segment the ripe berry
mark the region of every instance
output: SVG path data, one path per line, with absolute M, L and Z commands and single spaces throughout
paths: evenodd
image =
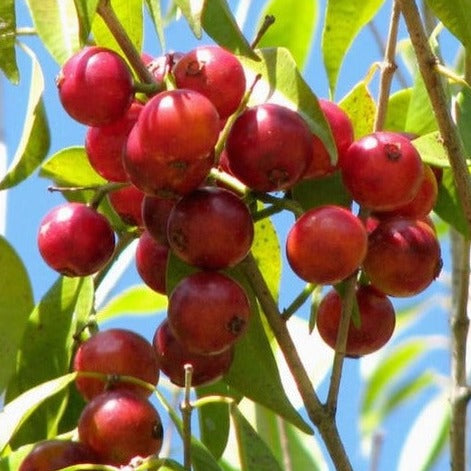
M 89 463 L 87 464 L 98 463 L 98 458 L 93 450 L 85 444 L 68 440 L 51 439 L 40 442 L 32 449 L 24 459 L 21 464 L 18 471 L 55 471 L 72 465 Z
M 166 273 L 169 254 L 169 248 L 155 241 L 146 230 L 140 236 L 136 250 L 136 267 L 139 274 L 146 284 L 155 291 L 162 294 L 166 294 Z
M 157 359 L 150 343 L 140 335 L 130 330 L 113 328 L 101 331 L 95 334 L 80 345 L 74 357 L 74 371 L 95 372 L 110 375 L 116 375 L 131 376 L 154 385 L 158 383 L 159 373 Z M 108 385 L 104 380 L 79 375 L 76 379 L 76 387 L 85 399 L 89 400 L 105 391 L 105 389 L 124 389 L 132 391 L 146 397 L 150 395 L 151 391 L 144 387 L 129 382 L 112 379 Z
M 85 146 L 89 161 L 93 168 L 104 178 L 113 182 L 127 182 L 129 179 L 124 169 L 122 160 L 128 135 L 137 119 L 143 107 L 141 103 L 133 102 L 131 106 L 123 116 L 117 120 L 107 125 L 98 127 L 89 127 L 85 137 Z
M 167 223 L 169 215 L 177 200 L 168 198 L 166 199 L 148 195 L 146 195 L 142 203 L 142 217 L 145 228 L 158 243 L 168 246 L 167 229 Z
M 265 192 L 287 189 L 293 186 L 303 175 L 311 159 L 312 149 L 312 135 L 308 126 L 298 113 L 280 105 L 267 103 L 248 109 L 238 117 L 231 129 L 227 140 L 226 147 L 230 169 L 236 178 L 254 190 Z
M 225 119 L 236 111 L 244 95 L 246 83 L 244 71 L 240 62 L 233 54 L 218 46 L 200 46 L 182 56 L 177 62 L 173 71 L 177 87 L 195 90 L 204 95 L 213 103 L 217 110 L 221 119 Z
M 340 155 L 345 154 L 352 143 L 354 139 L 353 125 L 348 115 L 336 104 L 330 100 L 319 99 L 319 104 L 331 129 L 338 155 L 340 161 Z M 338 168 L 338 164 L 332 166 L 329 154 L 322 141 L 315 135 L 313 135 L 313 150 L 311 159 L 307 169 L 302 178 L 308 178 L 321 177 L 332 173 Z
M 118 390 L 103 393 L 93 399 L 83 410 L 78 423 L 78 431 L 80 440 L 94 450 L 103 462 L 116 466 L 123 466 L 128 464 L 133 458 L 138 456 L 144 458 L 159 452 L 162 444 L 163 430 L 159 414 L 148 400 L 127 390 Z
M 179 200 L 169 215 L 167 230 L 168 240 L 171 248 L 175 254 L 187 263 L 201 268 L 218 270 L 233 266 L 240 262 L 247 254 L 252 244 L 254 233 L 253 223 L 249 210 L 239 197 L 227 190 L 215 187 L 204 187 L 196 190 Z
M 389 211 L 410 202 L 417 193 L 423 177 L 423 166 L 418 152 L 407 138 L 397 133 L 383 131 L 368 135 L 353 143 L 345 154 L 340 157 L 340 164 L 343 181 L 356 202 L 374 211 Z
M 168 321 L 173 333 L 180 343 L 191 352 L 202 354 L 214 354 L 219 353 L 231 347 L 242 335 L 246 330 L 250 314 L 250 306 L 245 290 L 235 281 L 220 272 L 196 272 L 181 280 L 170 295 L 168 309 Z
M 185 385 L 185 376 L 184 365 L 191 364 L 193 368 L 192 375 L 192 386 L 196 387 L 216 381 L 222 377 L 229 369 L 231 365 L 234 352 L 232 347 L 218 354 L 210 355 L 202 355 L 193 353 L 189 351 L 177 340 L 169 327 L 167 319 L 158 326 L 153 339 L 153 345 L 159 360 L 159 364 L 161 371 L 167 375 L 172 383 L 182 387 Z
M 122 117 L 130 106 L 133 99 L 133 82 L 131 73 L 125 61 L 114 51 L 98 46 L 92 46 L 84 48 L 66 61 L 61 70 L 56 80 L 62 105 L 70 116 L 79 122 L 91 126 L 100 126 L 108 124 Z
M 286 252 L 289 264 L 295 273 L 301 278 L 306 281 L 318 284 L 335 284 L 352 274 L 360 265 L 366 255 L 367 243 L 367 232 L 362 222 L 346 208 L 335 206 L 322 206 L 310 210 L 303 214 L 294 224 L 287 237 L 286 246 Z
M 345 354 L 349 357 L 359 357 L 373 352 L 384 346 L 393 334 L 395 326 L 395 312 L 391 301 L 382 293 L 371 286 L 358 286 L 356 296 L 360 318 L 360 324 L 357 328 L 351 319 L 349 328 Z M 337 291 L 331 290 L 325 296 L 319 305 L 317 313 L 317 327 L 322 338 L 331 348 L 335 349 L 342 308 L 342 299 Z
M 78 203 L 65 203 L 50 210 L 41 222 L 38 237 L 38 246 L 42 257 L 51 268 L 67 276 L 86 276 L 94 273 L 101 269 L 108 261 L 113 253 L 115 244 L 114 233 L 107 219 L 101 214 L 84 204 Z
M 108 194 L 108 198 L 110 203 L 113 208 L 123 221 L 126 224 L 134 226 L 143 227 L 142 211 L 141 208 L 145 194 L 133 185 L 130 185 L 113 191 Z
M 402 297 L 412 296 L 424 290 L 438 275 L 441 269 L 440 247 L 434 231 L 426 221 L 416 219 L 397 217 L 380 222 L 374 231 L 369 235 L 367 255 L 363 263 L 363 269 L 373 285 L 387 295 Z

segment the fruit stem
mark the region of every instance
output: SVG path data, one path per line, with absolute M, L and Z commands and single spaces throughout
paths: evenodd
M 182 435 L 184 450 L 183 449 L 184 457 L 184 468 L 189 471 L 191 471 L 191 418 L 193 407 L 190 400 L 193 368 L 191 364 L 184 364 L 185 376 L 185 389 L 183 402 L 181 403 L 180 408 L 182 416 Z
M 304 209 L 302 207 L 298 202 L 287 197 L 286 195 L 282 198 L 276 197 L 271 195 L 267 193 L 263 193 L 255 192 L 254 194 L 256 198 L 264 203 L 272 204 L 272 205 L 277 207 L 281 210 L 285 209 L 291 211 L 297 219 L 304 213 Z
M 204 396 L 192 402 L 192 407 L 197 409 L 209 404 L 216 403 L 222 404 L 227 404 L 230 406 L 236 405 L 236 401 L 232 397 L 216 395 L 212 395 L 208 396 Z
M 210 172 L 210 177 L 221 183 L 224 186 L 229 188 L 236 193 L 243 197 L 247 196 L 249 193 L 249 189 L 242 183 L 237 179 L 231 175 L 221 170 L 214 168 L 212 168 Z
M 139 53 L 126 31 L 123 27 L 112 7 L 110 0 L 100 0 L 97 7 L 97 12 L 101 17 L 117 42 L 140 80 L 145 83 L 151 84 L 155 83 L 154 77 L 144 64 Z
M 259 302 L 263 312 L 278 343 L 290 370 L 302 399 L 307 413 L 311 421 L 318 429 L 324 441 L 336 469 L 344 471 L 349 471 L 353 469 L 339 435 L 335 421 L 320 401 L 315 391 L 307 373 L 302 363 L 298 352 L 287 328 L 286 322 L 282 318 L 277 305 L 261 272 L 253 255 L 250 252 L 240 265 Z
M 263 22 L 258 31 L 254 39 L 251 44 L 251 48 L 254 50 L 268 29 L 274 24 L 276 19 L 274 15 L 266 15 L 264 18 Z
M 400 8 L 397 0 L 393 1 L 393 2 L 388 36 L 381 71 L 378 105 L 375 118 L 374 127 L 374 131 L 380 130 L 384 127 L 392 81 L 397 67 L 395 60 L 396 46 L 397 42 L 400 13 Z
M 142 380 L 138 378 L 133 376 L 125 375 L 108 374 L 89 371 L 77 371 L 77 376 L 87 378 L 98 379 L 106 383 L 111 385 L 118 382 L 123 382 L 133 384 L 141 387 L 148 390 L 152 393 L 155 391 L 155 386 Z
M 134 81 L 133 86 L 134 92 L 137 93 L 142 93 L 148 96 L 149 96 L 153 95 L 157 93 L 161 90 L 158 84 L 155 82 L 151 84 L 142 82 Z
M 96 187 L 96 192 L 89 204 L 91 208 L 97 209 L 100 204 L 107 194 L 113 191 L 118 190 L 122 188 L 130 186 L 130 183 L 110 183 L 103 185 Z
M 285 321 L 289 319 L 306 301 L 311 295 L 317 285 L 308 283 L 305 287 L 301 292 L 286 309 L 283 310 L 281 316 Z

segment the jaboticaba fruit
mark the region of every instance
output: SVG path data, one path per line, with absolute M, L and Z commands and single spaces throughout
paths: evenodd
M 143 192 L 133 185 L 129 185 L 119 189 L 112 191 L 108 194 L 108 198 L 111 205 L 116 212 L 125 224 L 134 226 L 143 227 L 142 210 L 142 202 L 145 195 Z
M 142 205 L 142 217 L 145 228 L 154 239 L 160 244 L 168 246 L 167 229 L 167 223 L 169 215 L 176 203 L 177 199 L 161 198 L 149 195 L 146 195 L 143 200 Z
M 410 202 L 418 192 L 423 176 L 423 166 L 419 155 L 409 139 L 397 133 L 381 131 L 366 136 L 356 141 L 351 145 L 346 153 L 340 156 L 340 166 L 343 180 L 347 188 L 356 202 L 365 207 L 375 211 L 389 211 Z
M 288 189 L 298 182 L 304 173 L 311 159 L 312 151 L 312 134 L 307 124 L 299 114 L 292 110 L 280 105 L 270 103 L 266 103 L 248 109 L 239 116 L 232 127 L 227 140 L 226 149 L 230 169 L 234 176 L 249 187 L 257 191 L 266 192 Z
M 367 244 L 367 232 L 362 222 L 349 210 L 342 207 L 329 205 L 315 208 L 307 211 L 295 222 L 287 237 L 286 246 L 286 252 L 289 264 L 295 273 L 301 278 L 309 282 L 320 284 L 335 284 L 352 274 L 361 264 L 366 254 Z
M 181 280 L 170 294 L 168 309 L 168 319 L 170 327 L 177 340 L 185 346 L 190 352 L 201 354 L 214 354 L 219 353 L 229 348 L 243 335 L 247 328 L 250 315 L 250 306 L 248 298 L 242 286 L 232 279 L 222 273 L 211 271 L 201 271 L 193 274 Z
M 158 382 L 159 374 L 157 359 L 151 345 L 145 338 L 134 332 L 126 329 L 113 328 L 98 332 L 81 344 L 74 357 L 74 367 L 75 371 L 103 373 L 107 375 L 124 376 L 132 376 L 155 386 Z M 152 392 L 151 390 L 128 381 L 121 381 L 117 378 L 111 378 L 108 384 L 105 380 L 79 375 L 76 379 L 76 386 L 85 399 L 89 400 L 108 389 L 124 389 L 133 391 L 145 397 L 149 396 Z
M 186 88 L 198 91 L 207 97 L 215 106 L 221 118 L 226 118 L 235 112 L 241 101 L 245 92 L 246 81 L 244 72 L 241 63 L 233 54 L 218 46 L 206 46 L 198 47 L 184 55 L 178 60 L 173 71 L 178 88 Z
M 380 222 L 374 231 L 369 234 L 367 255 L 363 263 L 363 269 L 373 285 L 387 295 L 402 297 L 412 296 L 422 291 L 439 275 L 442 265 L 440 253 L 440 246 L 432 227 L 425 220 L 397 217 Z
M 91 126 L 100 126 L 108 124 L 122 117 L 130 106 L 134 97 L 132 75 L 124 59 L 115 52 L 106 48 L 97 46 L 90 46 L 83 49 L 69 58 L 63 66 L 56 80 L 61 102 L 68 114 L 78 122 Z
M 357 327 L 352 317 L 350 322 L 345 353 L 348 357 L 359 357 L 373 352 L 384 346 L 393 334 L 395 326 L 395 312 L 391 301 L 382 293 L 371 286 L 358 286 L 356 296 L 359 318 Z M 316 324 L 321 337 L 331 348 L 335 349 L 342 310 L 342 299 L 337 291 L 331 290 L 324 297 L 318 307 Z
M 233 266 L 240 262 L 247 254 L 250 249 L 254 235 L 253 221 L 246 205 L 238 196 L 228 190 L 215 187 L 203 187 L 192 192 L 180 199 L 170 213 L 167 226 L 168 241 L 173 252 L 187 263 L 201 268 L 218 270 Z
M 38 236 L 38 247 L 41 255 L 49 266 L 60 273 L 70 276 L 86 276 L 97 272 L 108 262 L 114 251 L 115 241 L 114 233 L 107 219 L 100 213 L 84 204 L 78 203 L 65 203 L 52 209 L 41 221 Z

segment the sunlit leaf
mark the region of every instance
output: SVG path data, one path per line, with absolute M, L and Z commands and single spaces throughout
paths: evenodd
M 0 68 L 8 79 L 14 84 L 18 84 L 19 80 L 19 72 L 16 59 L 15 43 L 16 25 L 15 4 L 14 0 L 4 0 L 0 5 Z
M 0 236 L 0 276 L 0 357 L 2 361 L 2 368 L 0 368 L 0 392 L 4 390 L 13 371 L 17 353 L 28 318 L 34 306 L 32 289 L 28 274 L 22 261 L 13 248 L 4 238 Z
M 463 89 L 457 94 L 454 108 L 456 123 L 460 133 L 466 152 L 468 158 L 471 157 L 471 90 L 467 87 L 463 87 Z
M 248 84 L 252 84 L 257 74 L 261 74 L 261 78 L 255 86 L 249 104 L 254 105 L 266 102 L 276 103 L 298 111 L 306 121 L 314 134 L 322 140 L 331 157 L 332 164 L 337 162 L 337 152 L 330 128 L 319 106 L 317 98 L 301 75 L 289 50 L 284 48 L 269 48 L 256 50 L 262 60 L 258 62 L 241 58 L 246 74 Z
M 400 132 L 404 131 L 406 126 L 407 113 L 410 103 L 412 88 L 406 88 L 392 94 L 389 98 L 386 119 L 384 125 L 384 129 L 389 131 Z
M 173 3 L 178 7 L 186 19 L 193 33 L 197 39 L 201 39 L 202 35 L 202 14 L 204 6 L 204 1 L 198 0 L 175 0 Z
M 9 471 L 18 470 L 23 460 L 29 452 L 30 452 L 34 445 L 29 444 L 12 451 L 8 451 L 8 447 L 5 448 L 5 456 L 2 457 L 0 453 L 0 471 Z
M 76 373 L 70 373 L 51 380 L 27 390 L 15 399 L 6 405 L 0 413 L 0 421 L 3 425 L 0 429 L 0 453 L 4 449 L 14 434 L 19 428 L 37 408 L 41 404 L 47 399 L 65 388 L 70 383 L 74 380 Z
M 78 18 L 81 43 L 85 44 L 90 34 L 94 16 L 95 16 L 97 7 L 99 0 L 74 0 Z
M 163 21 L 160 0 L 146 0 L 146 4 L 148 9 L 158 37 L 162 50 L 166 51 L 166 44 L 163 25 Z
M 39 63 L 35 55 L 30 49 L 23 45 L 23 50 L 31 57 L 32 63 L 31 84 L 29 93 L 28 106 L 23 126 L 22 136 L 13 160 L 6 174 L 0 182 L 0 190 L 12 187 L 16 185 L 28 177 L 40 164 L 46 156 L 50 145 L 50 139 L 48 125 L 42 97 L 44 89 L 44 77 Z
M 352 43 L 359 32 L 375 15 L 384 2 L 384 0 L 328 0 L 324 27 L 322 35 L 322 51 L 324 63 L 327 73 L 330 88 L 332 95 L 335 90 L 341 66 L 345 56 Z
M 269 0 L 265 6 L 260 16 L 258 27 L 261 26 L 266 15 L 273 15 L 275 18 L 275 23 L 266 31 L 258 45 L 260 47 L 284 47 L 290 50 L 296 62 L 300 68 L 304 67 L 307 61 L 313 41 L 313 37 L 316 26 L 318 14 L 318 2 L 315 0 L 298 0 L 294 9 L 292 3 L 282 0 Z
M 80 45 L 79 36 L 79 27 L 76 9 L 73 0 L 26 0 L 32 16 L 33 22 L 39 37 L 53 58 L 61 65 L 75 52 L 79 49 Z
M 423 161 L 431 165 L 439 167 L 449 167 L 450 165 L 447 151 L 443 144 L 443 141 L 438 130 L 424 135 L 413 140 L 412 143 L 419 153 Z

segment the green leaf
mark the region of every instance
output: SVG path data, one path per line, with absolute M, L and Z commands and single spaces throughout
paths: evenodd
M 122 26 L 128 35 L 131 41 L 138 51 L 141 51 L 143 38 L 143 9 L 142 0 L 112 0 L 111 5 Z M 114 50 L 120 54 L 125 55 L 100 15 L 95 15 L 92 25 L 92 31 L 97 45 L 103 46 Z
M 467 49 L 471 48 L 471 18 L 469 14 L 471 7 L 471 0 L 426 0 L 425 2 L 428 6 L 451 33 L 457 37 Z
M 5 456 L 1 457 L 0 453 L 0 471 L 9 471 L 18 470 L 23 460 L 26 456 L 32 449 L 34 445 L 33 444 L 29 444 L 19 448 L 12 452 L 8 452 L 8 447 L 5 451 Z
M 246 74 L 248 85 L 252 84 L 258 73 L 262 77 L 256 84 L 249 102 L 250 106 L 267 102 L 276 103 L 298 111 L 305 120 L 314 134 L 319 137 L 330 154 L 332 163 L 335 164 L 337 160 L 337 152 L 330 128 L 320 107 L 317 98 L 301 75 L 289 50 L 284 48 L 270 48 L 256 50 L 262 61 L 257 62 L 241 58 Z
M 50 145 L 50 138 L 46 115 L 42 97 L 44 89 L 44 78 L 38 61 L 35 55 L 30 49 L 23 45 L 22 47 L 27 54 L 31 57 L 32 63 L 31 84 L 29 94 L 28 105 L 21 138 L 19 145 L 13 160 L 6 174 L 0 182 L 0 190 L 12 187 L 16 185 L 28 177 L 40 164 L 46 156 Z
M 111 300 L 102 308 L 97 313 L 97 319 L 100 323 L 111 319 L 121 315 L 153 315 L 157 312 L 164 311 L 167 307 L 168 301 L 166 296 L 157 293 L 145 285 L 142 284 L 133 286 L 123 291 Z
M 327 73 L 330 90 L 332 95 L 334 95 L 340 69 L 347 52 L 360 30 L 373 18 L 384 2 L 384 0 L 328 0 L 324 28 L 322 34 L 322 49 L 324 64 Z
M 80 45 L 79 36 L 79 25 L 75 5 L 73 0 L 26 0 L 38 35 L 45 47 L 56 61 L 61 65 L 75 52 L 79 49 Z
M 265 6 L 258 22 L 258 29 L 263 23 L 263 21 L 267 15 L 273 15 L 275 18 L 275 23 L 267 30 L 258 44 L 259 47 L 284 47 L 290 50 L 296 62 L 300 68 L 304 67 L 308 59 L 314 36 L 318 15 L 318 2 L 315 0 L 297 0 L 295 9 L 291 3 L 284 0 L 270 0 Z
M 386 120 L 385 119 L 384 129 L 389 131 L 400 132 L 404 131 L 406 126 L 407 113 L 410 105 L 412 90 L 411 88 L 405 88 L 391 95 L 390 95 L 388 104 Z
M 358 139 L 373 132 L 375 116 L 376 114 L 376 104 L 368 88 L 367 82 L 363 81 L 355 85 L 349 93 L 339 102 L 339 106 L 345 111 L 351 120 L 353 125 L 355 139 Z
M 152 21 L 154 25 L 162 50 L 166 51 L 166 44 L 163 25 L 162 11 L 161 10 L 160 0 L 146 0 L 146 4 Z
M 434 211 L 441 219 L 449 224 L 466 237 L 470 237 L 468 224 L 456 187 L 451 169 L 444 169 L 441 183 L 438 188 L 438 197 L 434 209 Z
M 202 39 L 202 26 L 201 19 L 204 6 L 204 2 L 195 2 L 191 0 L 174 0 L 174 4 L 181 10 L 181 12 L 186 19 L 193 33 L 197 39 Z
M 74 0 L 78 18 L 80 35 L 81 43 L 85 44 L 90 34 L 91 30 L 91 26 L 96 13 L 97 6 L 100 0 Z
M 84 186 L 101 185 L 107 183 L 93 168 L 90 164 L 84 147 L 77 146 L 62 149 L 49 158 L 42 166 L 39 175 L 42 177 L 50 179 L 63 186 Z
M 423 161 L 431 165 L 444 168 L 450 167 L 447 151 L 443 144 L 443 141 L 438 130 L 424 135 L 413 140 L 412 143 L 419 153 Z
M 194 471 L 223 471 L 210 452 L 201 441 L 192 435 L 191 438 L 191 450 L 192 464 Z M 160 402 L 169 415 L 173 423 L 174 423 L 179 434 L 182 435 L 182 419 L 178 416 L 176 411 L 158 389 L 155 393 Z
M 4 0 L 0 5 L 0 68 L 8 79 L 14 84 L 19 84 L 19 72 L 16 59 L 15 43 L 16 35 L 16 25 L 15 4 L 14 0 Z
M 5 448 L 14 434 L 20 427 L 45 400 L 62 390 L 75 379 L 76 373 L 70 373 L 48 381 L 26 391 L 4 407 L 3 411 L 0 412 L 0 421 L 3 425 L 0 431 L 0 453 Z
M 467 155 L 471 157 L 471 91 L 468 87 L 464 87 L 456 96 L 454 112 L 455 110 L 456 121 Z
M 0 265 L 2 269 L 0 273 L 0 357 L 2 361 L 2 368 L 0 368 L 0 393 L 4 390 L 13 371 L 16 360 L 16 356 L 29 315 L 34 306 L 32 289 L 26 268 L 14 249 L 4 238 L 0 236 Z
M 242 471 L 282 471 L 280 464 L 273 455 L 268 445 L 260 437 L 251 425 L 238 409 L 236 406 L 231 409 L 231 416 L 234 422 Z
M 93 294 L 93 281 L 91 277 L 81 278 L 67 278 L 61 277 L 46 294 L 33 311 L 29 319 L 18 355 L 15 373 L 8 387 L 6 397 L 7 403 L 29 389 L 37 385 L 66 373 L 69 368 L 74 340 L 73 335 L 81 325 L 86 317 L 85 308 L 90 305 Z M 15 436 L 15 447 L 27 443 L 31 443 L 55 435 L 65 404 L 65 395 L 61 395 L 46 402 L 30 419 L 29 426 L 22 427 Z

